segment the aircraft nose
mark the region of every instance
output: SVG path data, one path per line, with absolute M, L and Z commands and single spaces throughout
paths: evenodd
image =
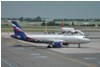
M 89 43 L 90 41 L 90 39 L 86 38 L 83 39 L 85 43 Z

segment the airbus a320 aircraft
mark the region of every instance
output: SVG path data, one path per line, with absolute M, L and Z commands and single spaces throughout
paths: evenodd
M 67 32 L 74 33 L 78 33 L 82 35 L 86 35 L 81 31 L 79 30 L 74 28 L 64 27 L 64 21 L 63 19 L 61 24 L 62 26 L 61 30 L 64 32 L 65 32 L 69 33 Z
M 80 44 L 91 42 L 89 41 L 91 40 L 82 35 L 73 35 L 59 34 L 45 34 L 31 35 L 27 35 L 23 30 L 17 23 L 16 21 L 12 21 L 13 31 L 14 29 L 14 34 L 10 36 L 13 38 L 25 41 L 32 42 L 36 42 L 34 43 L 39 42 L 44 42 L 48 43 L 48 47 L 47 45 L 48 48 L 54 47 L 58 48 L 56 47 L 61 47 L 63 45 L 74 44 L 78 44 L 79 49 L 80 48 Z

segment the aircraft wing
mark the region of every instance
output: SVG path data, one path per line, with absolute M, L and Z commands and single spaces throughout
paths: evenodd
M 64 42 L 64 40 L 58 39 L 50 39 L 50 41 L 55 42 Z

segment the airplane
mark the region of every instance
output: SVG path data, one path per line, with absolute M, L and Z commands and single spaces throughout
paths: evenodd
M 61 22 L 62 26 L 61 30 L 64 32 L 66 32 L 69 33 L 67 32 L 74 33 L 78 33 L 82 35 L 85 35 L 83 32 L 77 29 L 73 28 L 64 27 L 64 20 L 62 20 L 62 24 Z
M 43 43 L 43 42 L 48 44 L 47 48 L 52 48 L 50 47 L 55 48 L 62 47 L 62 45 L 74 44 L 78 44 L 78 48 L 82 47 L 80 45 L 80 44 L 89 43 L 90 41 L 91 40 L 82 35 L 73 35 L 75 34 L 72 35 L 68 34 L 70 35 L 64 34 L 44 34 L 30 35 L 26 34 L 22 28 L 20 27 L 16 21 L 12 21 L 12 25 L 14 32 L 13 36 L 12 34 L 11 37 L 16 39 L 25 41 L 29 42 L 33 42 L 38 43 L 38 42 Z

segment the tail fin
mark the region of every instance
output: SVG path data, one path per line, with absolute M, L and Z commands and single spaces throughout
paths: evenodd
M 62 20 L 62 29 L 64 26 L 64 20 Z
M 22 40 L 25 40 L 26 39 L 26 35 L 22 29 L 18 24 L 16 21 L 12 21 L 12 24 L 14 32 L 15 35 L 13 36 L 16 36 Z

